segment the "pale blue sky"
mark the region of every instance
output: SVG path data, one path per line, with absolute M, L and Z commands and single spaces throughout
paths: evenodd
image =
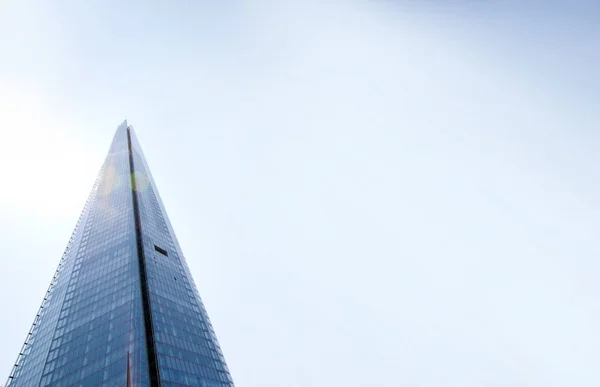
M 213 322 L 236 384 L 241 387 L 372 386 L 563 387 L 600 385 L 600 295 L 599 274 L 600 120 L 600 5 L 591 1 L 443 1 L 348 1 L 344 2 L 290 1 L 149 2 L 0 0 L 0 177 L 0 240 L 4 260 L 0 274 L 0 380 L 10 370 L 118 125 L 125 117 L 135 127 L 174 227 Z

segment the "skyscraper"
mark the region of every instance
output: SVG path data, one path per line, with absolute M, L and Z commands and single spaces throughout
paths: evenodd
M 210 322 L 160 198 L 134 131 L 125 121 L 118 127 L 111 146 L 35 319 L 7 382 L 10 387 L 51 386 L 188 386 L 217 387 L 234 386 Z

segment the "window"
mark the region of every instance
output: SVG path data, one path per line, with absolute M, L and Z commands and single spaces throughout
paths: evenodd
M 167 251 L 161 248 L 156 245 L 154 245 L 155 250 L 162 254 L 166 256 L 168 256 L 168 255 Z

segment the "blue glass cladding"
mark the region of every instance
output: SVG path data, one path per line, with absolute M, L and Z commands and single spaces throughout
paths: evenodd
M 233 386 L 232 380 L 208 316 L 200 298 L 157 191 L 145 159 L 135 136 L 132 130 L 132 144 L 136 181 L 136 191 L 138 195 L 142 232 L 155 334 L 155 339 L 162 384 L 164 386 L 192 386 L 215 387 Z M 155 245 L 167 251 L 167 255 L 163 255 L 155 249 Z
M 52 334 L 55 330 L 59 315 L 73 267 L 77 250 L 82 234 L 80 225 L 85 223 L 89 213 L 89 203 L 96 190 L 98 181 L 96 182 L 84 209 L 79 219 L 52 281 L 28 335 L 7 383 L 7 386 L 23 386 L 38 385 L 52 341 Z
M 9 381 L 10 386 L 126 385 L 127 359 L 129 355 L 133 385 L 147 385 L 147 361 L 143 325 L 137 255 L 133 222 L 133 210 L 125 123 L 118 129 L 105 162 L 101 170 L 83 215 L 74 233 L 74 242 L 66 255 L 53 290 L 49 294 L 45 314 L 40 320 L 33 340 L 29 339 L 29 353 L 22 359 L 17 371 Z
M 190 273 L 138 142 L 131 129 L 134 186 L 132 182 L 128 135 L 129 129 L 125 121 L 117 130 L 110 149 L 24 345 L 8 380 L 7 386 L 58 386 L 127 385 L 128 365 L 132 386 L 150 386 L 149 366 L 158 363 L 162 386 L 233 387 L 233 383 L 211 324 Z M 157 353 L 156 362 L 147 362 L 151 349 Z M 138 211 L 140 232 L 136 232 L 135 202 Z M 145 326 L 145 319 L 152 315 L 152 325 Z M 137 237 L 139 237 L 144 254 L 140 254 Z M 145 299 L 149 299 L 148 309 L 144 310 Z M 153 330 L 154 335 L 145 336 Z

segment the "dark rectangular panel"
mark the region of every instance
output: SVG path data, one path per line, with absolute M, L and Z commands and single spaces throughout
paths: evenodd
M 168 256 L 168 255 L 167 251 L 156 245 L 154 245 L 155 250 L 162 254 L 166 256 Z

